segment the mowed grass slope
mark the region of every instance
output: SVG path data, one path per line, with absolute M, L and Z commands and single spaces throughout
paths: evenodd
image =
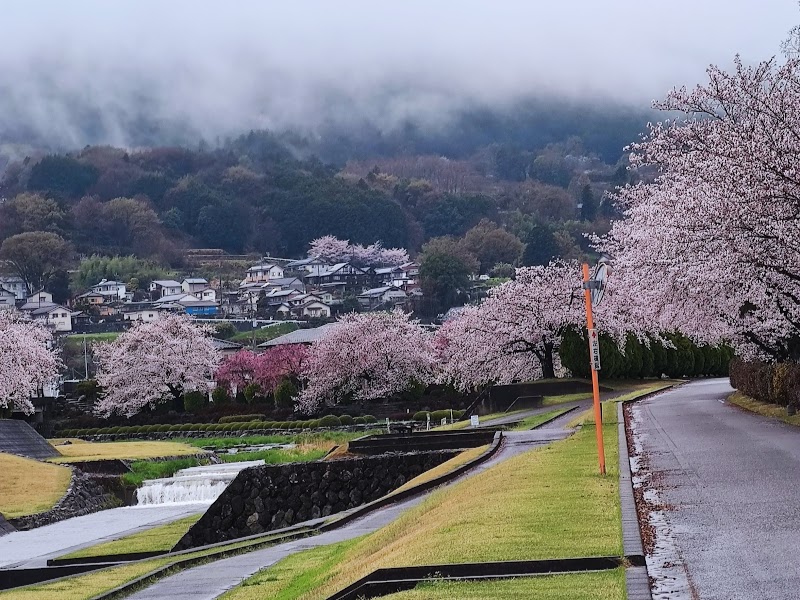
M 626 594 L 624 569 L 620 568 L 608 571 L 533 577 L 481 582 L 451 582 L 443 581 L 419 584 L 415 589 L 384 596 L 385 600 L 527 600 L 539 598 L 550 600 L 625 600 Z
M 7 518 L 14 518 L 39 513 L 50 509 L 61 499 L 68 489 L 72 473 L 69 468 L 46 463 L 5 453 L 0 453 L 0 512 Z
M 58 558 L 78 558 L 144 552 L 169 551 L 203 514 L 199 513 L 173 522 L 145 530 L 114 540 L 89 547 L 63 556 Z
M 605 425 L 605 438 L 608 475 L 602 478 L 597 471 L 594 427 L 587 426 L 568 439 L 515 457 L 451 487 L 440 490 L 384 528 L 362 538 L 293 555 L 257 575 L 224 596 L 228 600 L 283 599 L 323 599 L 379 568 L 411 565 L 612 555 L 619 556 L 622 552 L 620 510 L 618 497 L 617 444 L 616 425 Z
M 204 453 L 200 449 L 184 443 L 161 441 L 133 441 L 111 442 L 85 442 L 78 440 L 69 445 L 59 445 L 54 448 L 62 455 L 48 460 L 55 463 L 89 461 L 115 459 L 124 459 L 128 460 L 190 455 Z

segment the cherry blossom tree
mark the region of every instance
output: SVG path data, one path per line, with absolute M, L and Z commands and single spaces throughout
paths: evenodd
M 215 373 L 215 379 L 218 385 L 231 389 L 241 390 L 255 379 L 255 375 L 257 359 L 257 355 L 248 350 L 241 350 L 224 359 Z
M 308 252 L 309 256 L 317 257 L 332 263 L 348 262 L 361 266 L 398 266 L 409 262 L 409 257 L 406 249 L 396 248 L 384 248 L 380 242 L 367 246 L 352 244 L 347 240 L 340 240 L 334 236 L 328 235 L 312 241 Z
M 290 378 L 296 382 L 300 379 L 305 361 L 308 355 L 308 347 L 298 344 L 292 344 L 272 347 L 260 354 L 255 354 L 247 350 L 243 350 L 225 358 L 215 373 L 215 378 L 219 385 L 240 390 L 252 383 L 256 383 L 263 392 L 272 392 L 284 378 Z
M 713 66 L 708 69 L 709 82 L 692 89 L 676 88 L 656 108 L 685 114 L 682 120 L 652 124 L 643 140 L 630 147 L 632 167 L 655 169 L 658 174 L 652 183 L 626 186 L 615 197 L 626 218 L 615 224 L 609 236 L 597 242 L 598 249 L 612 255 L 620 273 L 616 284 L 639 290 L 639 309 L 660 321 L 663 328 L 676 328 L 704 341 L 731 340 L 741 356 L 800 360 L 800 171 L 796 165 L 800 149 L 800 59 L 791 57 L 782 61 L 776 58 L 748 67 L 737 58 L 732 73 Z
M 211 328 L 198 325 L 183 315 L 170 315 L 150 323 L 139 323 L 112 342 L 95 346 L 95 357 L 98 362 L 97 382 L 104 388 L 104 395 L 98 403 L 96 410 L 102 416 L 118 413 L 130 416 L 145 408 L 171 399 L 177 402 L 184 393 L 195 391 L 207 392 L 210 388 L 211 377 L 217 366 L 219 358 L 210 338 Z
M 346 315 L 320 339 L 311 346 L 303 371 L 308 383 L 298 398 L 297 411 L 308 414 L 314 412 L 324 405 L 334 405 L 347 398 L 355 400 L 371 400 L 383 398 L 409 389 L 416 383 L 427 383 L 433 380 L 434 362 L 432 336 L 407 314 L 397 311 Z
M 0 311 L 0 408 L 13 408 L 28 414 L 33 413 L 34 409 L 31 399 L 43 386 L 56 380 L 61 365 L 56 355 L 48 346 L 52 341 L 52 334 L 39 323 L 26 320 L 14 310 Z
M 439 366 L 438 380 L 465 391 L 487 384 L 506 384 L 519 381 L 553 377 L 564 374 L 558 354 L 561 339 L 569 327 L 585 328 L 586 320 L 581 265 L 574 261 L 555 261 L 546 266 L 517 268 L 516 278 L 493 289 L 487 299 L 478 306 L 464 307 L 455 318 L 444 323 L 437 333 L 434 345 Z M 615 303 L 605 301 L 595 309 L 595 328 L 610 334 L 623 352 L 628 331 L 643 339 L 657 332 L 627 307 L 627 300 L 619 300 Z

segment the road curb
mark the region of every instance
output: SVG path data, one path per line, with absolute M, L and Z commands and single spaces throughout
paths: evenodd
M 632 484 L 632 476 L 630 468 L 630 460 L 623 411 L 625 402 L 618 402 L 617 407 L 619 459 L 619 479 L 620 501 L 622 517 L 623 543 L 623 555 L 640 557 L 641 561 L 637 566 L 644 566 L 644 551 L 639 527 L 638 518 Z

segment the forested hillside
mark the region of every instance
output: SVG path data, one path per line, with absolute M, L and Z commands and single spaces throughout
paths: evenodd
M 136 255 L 169 266 L 181 266 L 186 248 L 220 248 L 234 255 L 249 252 L 286 256 L 302 256 L 311 240 L 329 234 L 366 245 L 380 239 L 386 247 L 408 247 L 413 253 L 434 236 L 462 236 L 483 220 L 493 221 L 528 245 L 520 262 L 535 265 L 555 256 L 575 256 L 586 250 L 584 233 L 605 229 L 614 209 L 601 200 L 605 191 L 627 180 L 622 151 L 624 143 L 644 127 L 645 114 L 531 102 L 509 112 L 471 111 L 460 114 L 449 129 L 425 129 L 415 123 L 387 134 L 367 125 L 333 126 L 317 137 L 255 131 L 212 148 L 208 146 L 125 149 L 98 145 L 67 153 L 35 153 L 7 164 L 0 185 L 0 242 L 26 232 L 46 232 L 63 238 L 74 255 Z

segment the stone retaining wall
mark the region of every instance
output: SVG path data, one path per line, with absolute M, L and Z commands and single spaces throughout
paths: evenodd
M 255 467 L 242 471 L 200 519 L 178 543 L 173 550 L 182 550 L 202 545 L 221 542 L 285 527 L 311 519 L 328 516 L 375 500 L 398 488 L 409 480 L 455 456 L 459 451 L 438 451 L 418 453 L 390 454 L 373 457 Z
M 77 469 L 73 469 L 71 483 L 66 493 L 53 509 L 40 513 L 8 520 L 10 524 L 18 530 L 27 530 L 46 525 L 70 518 L 87 514 L 120 505 L 121 501 L 116 496 L 107 492 L 100 482 L 91 476 Z

